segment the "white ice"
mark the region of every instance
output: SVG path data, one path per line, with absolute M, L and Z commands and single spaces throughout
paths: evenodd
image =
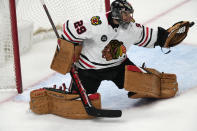
M 45 86 L 52 86 L 55 84 L 59 85 L 64 82 L 69 86 L 70 79 L 70 75 L 63 76 L 52 71 L 49 67 L 51 61 L 56 47 L 56 39 L 44 40 L 32 46 L 32 49 L 21 57 L 22 74 L 23 78 L 24 93 L 19 95 L 13 90 L 0 91 L 0 131 L 65 131 L 63 130 L 72 131 L 78 130 L 81 131 L 121 131 L 196 131 L 197 127 L 196 123 L 197 119 L 197 60 L 197 45 L 196 41 L 197 27 L 195 24 L 190 30 L 187 38 L 183 41 L 181 45 L 171 49 L 172 50 L 170 54 L 163 54 L 160 48 L 150 49 L 135 47 L 136 46 L 131 47 L 128 53 L 129 58 L 136 64 L 140 66 L 144 61 L 147 67 L 157 68 L 160 71 L 177 74 L 179 86 L 179 90 L 175 98 L 160 100 L 136 99 L 128 99 L 126 90 L 119 90 L 111 81 L 103 81 L 99 89 L 102 96 L 102 107 L 108 109 L 121 109 L 123 113 L 122 117 L 113 119 L 107 118 L 101 118 L 86 120 L 73 120 L 64 118 L 50 114 L 46 115 L 38 115 L 30 111 L 29 106 L 29 94 L 31 90 L 44 87 Z M 137 22 L 153 28 L 160 26 L 166 28 L 181 20 L 197 21 L 197 0 L 147 0 L 130 0 L 135 10 L 134 16 Z

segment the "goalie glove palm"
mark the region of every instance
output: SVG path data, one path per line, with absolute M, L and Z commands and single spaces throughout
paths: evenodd
M 189 28 L 193 26 L 194 24 L 194 22 L 191 22 L 191 23 L 188 21 L 181 21 L 176 23 L 171 27 L 167 29 L 168 34 L 169 33 L 164 45 L 165 48 L 169 48 L 177 45 L 180 43 L 186 38 Z

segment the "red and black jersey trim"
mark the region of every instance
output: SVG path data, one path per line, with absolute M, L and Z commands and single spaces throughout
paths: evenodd
M 97 68 L 95 66 L 91 65 L 92 63 L 90 65 L 90 62 L 86 60 L 81 57 L 79 59 L 79 63 L 82 62 L 80 63 L 88 67 L 89 68 Z
M 141 46 L 145 47 L 148 46 L 152 38 L 153 29 L 151 29 L 147 27 L 145 28 L 143 25 L 143 32 L 141 40 L 137 43 L 135 45 Z
M 72 34 L 70 30 L 67 29 L 69 29 L 68 26 L 68 20 L 67 23 L 66 22 L 63 26 L 63 32 L 65 36 L 67 39 L 68 40 L 75 43 L 79 43 L 83 41 L 84 40 L 77 38 L 76 40 L 76 37 Z M 74 37 L 73 38 L 73 36 L 74 36 Z
M 84 65 L 80 63 L 82 62 L 78 61 L 79 65 L 85 69 L 87 67 L 82 66 Z
M 94 65 L 103 66 L 107 66 L 112 65 L 116 63 L 119 63 L 117 62 L 107 64 L 103 64 L 94 62 L 91 62 L 85 55 L 81 54 L 80 55 L 81 57 Z
M 152 37 L 153 29 L 151 29 L 150 37 L 148 42 L 147 43 L 144 47 L 148 47 L 146 46 L 149 45 L 149 44 L 152 39 Z
M 85 39 L 78 38 L 74 36 L 68 27 L 69 27 L 69 19 L 66 23 L 66 28 L 69 33 L 74 39 L 81 40 L 83 41 Z
M 143 30 L 142 34 L 143 32 L 141 40 L 137 43 L 133 44 L 135 45 L 139 45 L 138 44 L 142 43 L 143 40 L 145 35 L 145 30 L 143 25 Z

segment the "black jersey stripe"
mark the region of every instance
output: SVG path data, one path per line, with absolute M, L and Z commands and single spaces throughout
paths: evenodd
M 67 40 L 64 36 L 65 35 L 61 35 L 62 37 L 62 39 Z
M 106 64 L 97 63 L 93 62 L 91 62 L 92 64 L 102 66 L 107 66 L 112 65 L 116 63 L 118 63 L 118 62 Z
M 112 65 L 116 63 L 119 63 L 117 62 L 107 64 L 103 64 L 94 62 L 91 62 L 85 55 L 81 54 L 80 55 L 80 56 L 89 62 L 95 65 L 102 66 L 107 66 Z
M 145 36 L 145 27 L 143 25 L 143 34 L 141 40 L 137 43 L 133 44 L 136 45 L 140 44 L 143 40 Z
M 74 36 L 68 27 L 69 25 L 69 19 L 66 23 L 66 28 L 69 33 L 74 39 L 81 40 L 83 41 L 85 39 L 78 38 Z
M 69 42 L 72 43 L 77 46 L 80 45 L 78 42 L 71 41 L 65 38 L 63 34 L 61 36 L 63 40 L 64 38 L 64 40 Z
M 83 68 L 86 69 L 86 67 L 82 66 L 84 65 L 80 63 L 82 62 L 78 61 L 79 65 Z
M 63 30 L 64 34 L 66 37 L 67 38 L 69 39 L 67 40 L 77 43 L 83 42 L 81 40 L 79 41 L 75 40 L 72 38 L 71 37 L 69 33 L 70 32 L 67 32 L 66 26 L 66 22 L 63 26 Z
M 150 42 L 152 38 L 153 29 L 151 29 L 150 37 L 148 42 L 147 43 L 144 47 L 146 47 Z
M 81 53 L 80 56 L 90 62 L 90 61 L 86 56 Z

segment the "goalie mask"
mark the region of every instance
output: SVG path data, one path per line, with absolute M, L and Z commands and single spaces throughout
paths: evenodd
M 131 20 L 129 21 L 125 21 L 123 17 L 123 13 L 127 15 L 128 15 L 132 15 L 134 11 L 134 10 L 130 3 L 129 3 L 125 0 L 114 0 L 116 1 L 112 2 L 111 7 L 112 18 L 118 21 L 120 25 L 124 28 L 127 28 L 130 22 L 135 22 L 135 21 L 132 16 L 130 16 L 131 18 Z

